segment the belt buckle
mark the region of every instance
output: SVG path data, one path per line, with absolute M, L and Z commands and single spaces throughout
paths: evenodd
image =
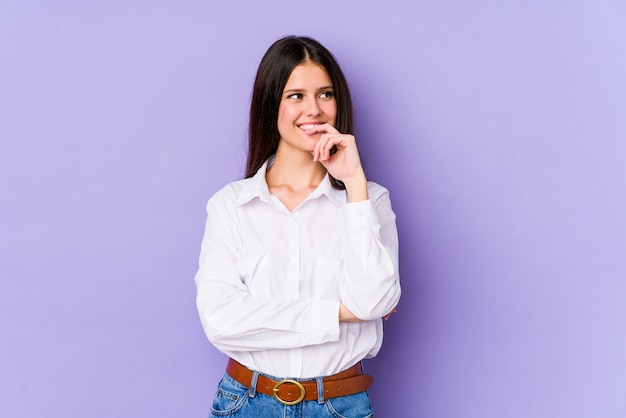
M 299 382 L 294 380 L 289 379 L 285 379 L 276 383 L 273 389 L 273 396 L 281 403 L 288 406 L 295 405 L 299 403 L 304 399 L 305 395 L 305 389 L 303 385 Z M 279 388 L 282 385 L 287 383 L 292 384 L 296 386 L 300 391 L 300 396 L 294 401 L 286 401 L 280 398 L 278 394 Z

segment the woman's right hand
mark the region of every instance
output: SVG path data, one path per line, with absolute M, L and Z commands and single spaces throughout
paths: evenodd
M 339 321 L 342 322 L 351 322 L 356 323 L 363 322 L 362 320 L 357 317 L 341 302 L 340 301 L 339 317 Z

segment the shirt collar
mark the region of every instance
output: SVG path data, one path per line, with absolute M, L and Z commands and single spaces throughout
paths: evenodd
M 268 188 L 265 177 L 267 169 L 268 163 L 274 162 L 272 157 L 264 163 L 259 169 L 254 176 L 248 179 L 236 203 L 237 206 L 243 205 L 247 203 L 251 200 L 256 197 L 260 198 L 262 201 L 269 202 L 270 198 L 269 188 Z
M 338 206 L 341 206 L 345 204 L 347 198 L 345 190 L 337 189 L 331 185 L 329 174 L 327 173 L 324 177 L 322 181 L 309 197 L 308 199 L 312 199 L 324 195 L 331 201 Z
M 244 205 L 256 197 L 266 202 L 270 202 L 270 192 L 265 178 L 268 167 L 273 163 L 274 155 L 262 165 L 254 176 L 248 179 L 249 180 L 243 189 L 236 203 L 237 206 Z M 332 185 L 328 173 L 324 177 L 322 181 L 306 200 L 317 198 L 324 195 L 337 206 L 341 206 L 346 203 L 346 194 L 345 190 L 336 189 Z

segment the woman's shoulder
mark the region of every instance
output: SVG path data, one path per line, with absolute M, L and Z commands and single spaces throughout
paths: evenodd
M 234 206 L 239 201 L 243 194 L 250 184 L 252 180 L 250 177 L 245 179 L 238 180 L 227 184 L 221 188 L 210 197 L 206 206 Z

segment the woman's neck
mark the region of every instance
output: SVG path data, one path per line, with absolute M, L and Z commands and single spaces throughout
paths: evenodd
M 266 180 L 270 193 L 278 198 L 286 206 L 288 210 L 292 211 L 316 189 L 326 174 L 325 168 L 318 162 L 313 161 L 312 155 L 302 152 L 281 152 L 280 147 L 277 151 L 273 164 L 266 172 Z

